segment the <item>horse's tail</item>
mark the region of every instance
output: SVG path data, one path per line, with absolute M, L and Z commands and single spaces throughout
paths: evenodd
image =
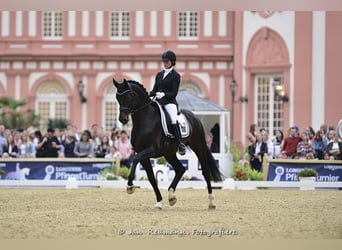
M 207 150 L 205 150 L 207 162 L 207 165 L 209 168 L 211 178 L 214 182 L 218 182 L 222 181 L 222 175 L 216 162 L 212 154 L 208 148 Z
M 205 134 L 203 126 L 201 122 L 191 111 L 187 110 L 182 110 L 182 112 L 186 117 L 191 125 L 192 133 L 193 134 L 190 139 L 192 142 L 192 147 L 198 158 L 201 164 L 202 172 L 206 174 L 212 180 L 216 182 L 222 181 L 222 175 L 216 162 L 205 141 Z

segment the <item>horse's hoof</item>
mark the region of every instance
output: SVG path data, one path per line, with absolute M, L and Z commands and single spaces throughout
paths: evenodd
M 168 199 L 169 201 L 170 206 L 172 206 L 176 204 L 177 200 L 176 196 L 175 195 L 174 197 L 172 197 Z
M 128 194 L 133 194 L 136 188 L 135 186 L 127 186 L 127 190 L 126 188 Z
M 163 209 L 162 208 L 162 202 L 157 202 L 155 206 L 155 208 L 157 208 L 159 210 Z
M 213 205 L 209 205 L 208 209 L 211 210 L 212 210 L 216 209 L 216 205 L 212 204 Z

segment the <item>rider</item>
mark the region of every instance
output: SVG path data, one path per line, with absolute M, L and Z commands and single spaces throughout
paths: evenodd
M 161 58 L 164 66 L 164 70 L 157 73 L 155 80 L 154 86 L 151 92 L 150 91 L 150 96 L 155 96 L 158 102 L 165 107 L 171 119 L 172 126 L 174 135 L 177 141 L 178 145 L 178 151 L 181 155 L 185 155 L 185 146 L 182 140 L 180 131 L 179 127 L 177 123 L 177 115 L 178 111 L 176 97 L 177 96 L 180 83 L 180 75 L 175 71 L 173 67 L 176 63 L 176 55 L 173 51 L 169 50 L 162 54 Z

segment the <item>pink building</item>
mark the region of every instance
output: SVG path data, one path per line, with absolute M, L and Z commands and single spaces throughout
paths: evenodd
M 127 12 L 93 11 L 0 11 L 0 95 L 29 100 L 28 108 L 32 108 L 42 117 L 41 128 L 45 130 L 47 118 L 66 118 L 80 129 L 88 128 L 96 122 L 108 130 L 118 125 L 118 106 L 115 99 L 112 78 L 120 79 L 125 78 L 137 80 L 144 84 L 147 90 L 151 90 L 155 75 L 161 69 L 160 54 L 167 49 L 175 50 L 177 57 L 176 70 L 182 74 L 181 88 L 189 90 L 230 110 L 233 121 L 231 130 L 233 140 L 243 144 L 249 125 L 255 123 L 269 130 L 272 136 L 275 129 L 285 130 L 294 123 L 300 127 L 311 126 L 316 130 L 322 124 L 336 125 L 342 115 L 338 73 L 342 68 L 342 51 L 339 47 L 342 42 L 342 32 L 338 24 L 342 23 L 342 12 L 301 12 L 285 11 L 271 12 L 191 11 L 133 11 Z M 80 80 L 84 84 L 85 103 L 81 101 L 77 85 Z M 235 99 L 232 103 L 231 85 L 233 78 L 237 84 Z

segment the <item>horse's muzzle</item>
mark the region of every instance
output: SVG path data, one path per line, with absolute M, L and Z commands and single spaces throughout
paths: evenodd
M 128 115 L 124 114 L 126 115 L 120 114 L 119 119 L 119 121 L 123 124 L 127 124 L 129 120 Z

